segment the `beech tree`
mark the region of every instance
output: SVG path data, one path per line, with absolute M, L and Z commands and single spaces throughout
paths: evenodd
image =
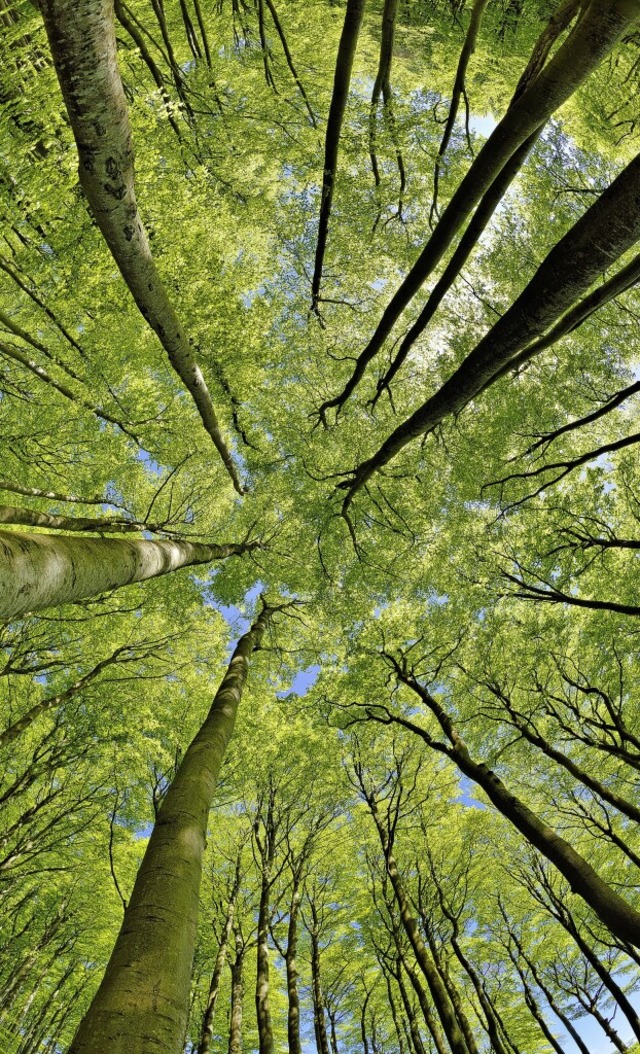
M 0 5 L 0 902 L 0 1050 L 9 1054 L 201 1054 L 288 1051 L 292 1054 L 608 1054 L 640 1044 L 640 852 L 637 556 L 640 545 L 638 318 L 640 7 L 638 0 L 357 0 L 301 6 L 290 0 L 112 0 L 8 0 Z

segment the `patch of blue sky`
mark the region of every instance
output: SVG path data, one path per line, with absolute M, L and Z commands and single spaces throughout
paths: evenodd
M 289 688 L 276 693 L 279 698 L 287 698 L 293 695 L 303 697 L 314 685 L 322 668 L 319 665 L 313 664 L 298 672 L 294 677 Z

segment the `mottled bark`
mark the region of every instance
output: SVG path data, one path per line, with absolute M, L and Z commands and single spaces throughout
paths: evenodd
M 190 744 L 163 801 L 141 865 L 125 917 L 101 985 L 71 1044 L 70 1054 L 182 1054 L 188 1013 L 191 972 L 196 939 L 200 881 L 208 818 L 221 763 L 233 729 L 252 654 L 258 648 L 274 608 L 264 606 L 258 618 L 238 642 L 205 722 Z
M 638 155 L 557 244 L 551 250 L 521 294 L 440 389 L 393 432 L 374 455 L 356 468 L 353 479 L 340 485 L 348 490 L 342 509 L 347 511 L 353 497 L 376 471 L 385 466 L 412 440 L 431 431 L 447 417 L 460 412 L 474 397 L 491 383 L 503 366 L 555 324 L 598 279 L 600 275 L 640 239 L 640 155 Z
M 368 364 L 381 348 L 401 314 L 438 265 L 472 211 L 481 200 L 512 156 L 584 82 L 622 37 L 631 30 L 640 18 L 637 0 L 608 0 L 607 4 L 593 2 L 564 43 L 527 89 L 512 104 L 475 159 L 450 200 L 425 247 L 387 306 L 369 343 L 358 357 L 353 373 L 340 395 L 324 403 L 320 411 L 323 416 L 329 408 L 342 406 L 361 379 Z
M 341 131 L 347 102 L 354 58 L 365 6 L 365 0 L 348 0 L 343 27 L 338 49 L 333 88 L 326 130 L 321 201 L 312 286 L 312 306 L 316 308 L 319 300 L 324 258 L 336 175 Z
M 0 505 L 0 524 L 31 526 L 74 532 L 83 532 L 87 531 L 121 533 L 132 532 L 151 531 L 155 529 L 154 525 L 149 525 L 136 521 L 112 518 L 73 517 L 62 515 L 44 513 L 40 511 L 10 506 Z
M 79 153 L 79 177 L 93 214 L 117 265 L 140 311 L 159 337 L 172 365 L 194 400 L 204 426 L 212 440 L 238 493 L 243 491 L 236 469 L 221 432 L 208 388 L 194 355 L 191 343 L 178 318 L 154 263 L 145 229 L 138 214 L 134 176 L 134 154 L 126 100 L 118 68 L 112 0 L 42 0 L 41 7 L 56 69 Z
M 240 554 L 253 544 L 233 543 L 216 545 L 174 540 L 148 540 L 84 538 L 1 531 L 0 536 L 0 619 L 7 621 L 29 612 L 94 596 L 130 584 L 168 573 L 182 567 L 202 564 Z

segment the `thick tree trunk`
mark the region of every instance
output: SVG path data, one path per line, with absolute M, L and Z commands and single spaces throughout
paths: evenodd
M 412 440 L 431 431 L 447 417 L 458 413 L 480 392 L 496 380 L 504 366 L 558 321 L 599 278 L 601 274 L 640 239 L 640 155 L 637 155 L 610 186 L 552 249 L 522 293 L 441 388 L 393 432 L 375 454 L 356 468 L 353 480 L 339 485 L 348 491 L 344 506 L 345 513 L 354 495 L 374 473 L 387 464 Z
M 222 434 L 206 383 L 194 355 L 190 341 L 179 320 L 154 263 L 146 232 L 138 214 L 134 175 L 134 153 L 126 100 L 118 68 L 113 6 L 113 0 L 41 0 L 40 4 L 59 81 L 78 149 L 80 180 L 95 218 L 138 308 L 159 337 L 172 365 L 194 400 L 204 426 L 212 440 L 238 493 L 244 492 Z
M 216 545 L 174 540 L 146 540 L 82 538 L 0 531 L 0 619 L 6 621 L 16 618 L 27 612 L 95 596 L 117 588 L 171 572 L 182 567 L 206 563 L 246 552 L 248 545 L 231 543 Z
M 200 880 L 208 817 L 222 760 L 234 726 L 251 656 L 259 645 L 273 610 L 265 605 L 255 622 L 238 643 L 205 722 L 189 746 L 161 806 L 114 949 L 99 990 L 81 1024 L 70 1049 L 70 1054 L 182 1054 L 188 1013 L 191 972 L 196 939 Z

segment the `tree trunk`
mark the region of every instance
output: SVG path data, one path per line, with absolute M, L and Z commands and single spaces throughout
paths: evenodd
M 608 0 L 608 2 L 592 2 L 565 42 L 524 92 L 514 101 L 475 159 L 450 200 L 424 249 L 390 301 L 370 342 L 359 356 L 353 373 L 340 396 L 323 404 L 322 411 L 345 402 L 363 375 L 366 366 L 381 348 L 403 311 L 438 265 L 470 214 L 513 155 L 584 82 L 622 37 L 631 30 L 640 17 L 637 0 Z
M 178 318 L 154 263 L 145 229 L 139 216 L 135 192 L 134 153 L 126 99 L 118 68 L 113 6 L 113 0 L 42 0 L 40 5 L 57 73 L 79 154 L 79 177 L 93 214 L 117 265 L 139 309 L 158 336 L 174 369 L 193 398 L 205 428 L 212 440 L 237 491 L 244 492 L 220 429 L 209 391 L 192 349 L 191 343 Z
M 297 928 L 300 900 L 300 892 L 299 885 L 295 880 L 290 904 L 287 941 L 287 947 L 285 959 L 288 1002 L 287 1024 L 288 1046 L 288 1054 L 302 1054 L 300 1038 L 300 1006 L 297 982 L 298 978 L 298 973 L 296 961 L 297 941 Z
M 312 284 L 312 306 L 317 308 L 322 278 L 322 274 L 336 174 L 341 130 L 348 97 L 353 62 L 365 6 L 365 0 L 347 0 L 344 24 L 338 48 L 333 89 L 326 130 L 320 215 Z
M 347 491 L 343 509 L 345 513 L 355 493 L 377 472 L 415 438 L 430 432 L 448 416 L 459 413 L 477 395 L 497 379 L 506 364 L 540 337 L 550 327 L 598 280 L 601 274 L 640 239 L 640 154 L 634 159 L 549 253 L 521 294 L 437 392 L 395 429 L 375 454 L 357 467 L 352 480 L 338 485 Z
M 246 551 L 249 546 L 234 543 L 217 545 L 175 540 L 145 540 L 84 538 L 0 531 L 0 620 L 8 621 L 31 611 L 95 596 L 108 591 L 164 574 L 185 566 L 207 563 Z
M 311 942 L 311 960 L 314 1027 L 316 1042 L 317 1054 L 330 1054 L 324 1014 L 324 998 L 322 990 L 320 970 L 320 957 L 318 915 L 316 905 L 311 900 L 310 904 L 312 915 L 312 925 L 309 931 Z
M 182 1054 L 187 1019 L 193 955 L 196 941 L 199 891 L 208 817 L 222 760 L 233 730 L 251 656 L 258 647 L 274 609 L 265 605 L 249 631 L 239 640 L 205 722 L 189 746 L 164 799 L 138 874 L 124 921 L 100 988 L 81 1024 L 70 1049 L 70 1054 Z
M 418 964 L 428 984 L 432 998 L 453 1054 L 470 1054 L 464 1035 L 460 1027 L 445 987 L 419 931 L 417 922 L 409 908 L 409 904 L 391 847 L 390 841 L 379 814 L 377 804 L 373 796 L 368 796 L 368 804 L 377 828 L 387 867 L 387 871 L 394 893 L 402 924 Z
M 581 896 L 606 926 L 624 942 L 628 941 L 636 946 L 640 946 L 640 914 L 604 881 L 582 856 L 507 788 L 494 771 L 472 759 L 466 746 L 447 713 L 430 693 L 396 663 L 395 667 L 400 679 L 416 692 L 436 718 L 451 746 L 435 742 L 424 729 L 405 719 L 397 718 L 393 720 L 416 733 L 433 749 L 445 754 L 456 764 L 460 771 L 483 789 L 492 803 L 524 836 L 534 846 L 567 878 L 573 893 Z
M 236 901 L 240 884 L 241 870 L 241 853 L 239 851 L 234 881 L 229 900 L 225 922 L 213 972 L 212 974 L 203 1022 L 200 1042 L 198 1048 L 198 1054 L 209 1054 L 213 1035 L 213 1024 L 216 1005 L 219 993 L 221 978 L 227 954 L 227 949 L 233 926 Z
M 228 1054 L 242 1054 L 242 1018 L 244 989 L 243 984 L 243 971 L 244 949 L 240 933 L 236 931 L 236 952 L 234 961 L 231 965 L 232 985 L 229 1042 Z

